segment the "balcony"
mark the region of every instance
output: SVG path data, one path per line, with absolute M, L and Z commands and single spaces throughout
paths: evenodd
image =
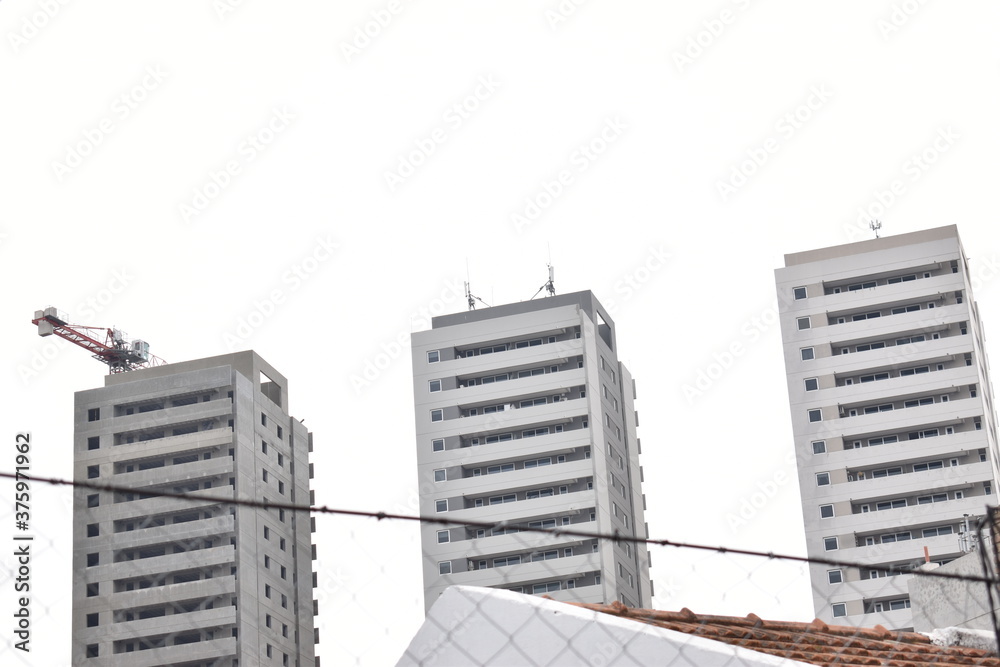
M 593 476 L 593 461 L 586 459 L 579 460 L 505 472 L 471 477 L 438 483 L 435 487 L 435 497 L 455 497 L 461 495 L 474 495 L 478 496 L 503 491 L 510 492 L 547 485 L 573 484 L 578 479 Z
M 236 577 L 229 575 L 222 577 L 218 577 L 117 593 L 113 593 L 110 597 L 112 609 L 125 609 L 142 606 L 148 606 L 202 598 L 208 598 L 236 593 Z M 86 608 L 89 600 L 107 599 L 106 595 L 96 598 L 85 598 L 80 604 L 81 608 Z M 99 608 L 106 608 L 107 602 L 95 604 Z
M 902 508 L 853 514 L 826 520 L 808 532 L 808 537 L 819 538 L 823 535 L 845 535 L 861 533 L 885 533 L 908 530 L 918 534 L 921 526 L 948 524 L 959 524 L 964 514 L 984 515 L 989 501 L 995 501 L 995 496 L 990 495 L 919 505 L 911 505 Z M 873 562 L 875 558 L 880 562 L 923 558 L 923 546 L 932 547 L 932 553 L 949 553 L 957 549 L 957 534 L 924 538 L 915 533 L 914 539 L 894 543 L 842 548 L 836 552 L 822 552 L 828 556 L 841 560 Z M 941 547 L 935 551 L 935 544 Z
M 908 408 L 902 408 L 890 411 L 829 420 L 822 423 L 823 432 L 841 434 L 846 442 L 868 434 L 881 432 L 888 433 L 903 433 L 916 430 L 925 425 L 972 418 L 983 414 L 982 401 L 978 398 L 955 400 Z M 944 389 L 928 390 L 925 394 L 935 396 L 946 393 Z
M 908 596 L 908 589 L 907 582 L 911 579 L 910 575 L 901 573 L 897 575 L 872 579 L 864 579 L 845 582 L 839 586 L 846 587 L 845 592 L 835 598 L 831 597 L 832 601 L 840 601 L 842 597 L 848 600 L 863 598 L 863 599 L 882 598 L 893 596 Z
M 511 585 L 521 582 L 539 582 L 547 580 L 570 578 L 581 573 L 600 569 L 600 554 L 591 553 L 500 567 L 491 567 L 484 569 L 456 573 L 452 575 L 452 585 L 462 585 L 490 587 L 500 584 Z
M 201 537 L 229 535 L 235 531 L 235 518 L 231 515 L 227 514 L 221 516 L 176 524 L 125 531 L 88 539 L 88 549 L 92 547 L 99 549 L 112 548 L 118 549 L 139 547 L 166 542 L 191 540 Z
M 537 532 L 527 531 L 518 533 L 483 537 L 464 541 L 460 556 L 473 560 L 492 557 L 499 554 L 509 554 L 531 549 L 563 548 L 579 545 L 588 538 L 564 535 L 556 535 Z M 568 530 L 596 531 L 596 522 L 578 523 L 556 527 Z
M 115 445 L 113 451 L 115 460 L 123 460 L 147 458 L 153 458 L 159 456 L 168 456 L 184 452 L 188 450 L 215 447 L 219 448 L 232 446 L 233 440 L 233 430 L 224 424 L 217 428 L 138 442 Z M 96 450 L 92 453 L 103 460 L 107 457 L 107 452 L 103 450 Z M 84 460 L 89 452 L 81 452 L 81 460 Z
M 207 641 L 148 650 L 116 654 L 100 659 L 100 664 L 109 667 L 154 667 L 199 661 L 205 661 L 209 662 L 220 658 L 236 656 L 236 639 L 232 637 L 226 637 Z
M 584 368 L 573 368 L 566 370 L 519 378 L 513 378 L 506 381 L 475 385 L 432 394 L 427 404 L 427 408 L 443 407 L 454 405 L 502 403 L 509 402 L 511 396 L 530 397 L 563 393 L 570 388 L 583 385 L 586 379 Z
M 463 417 L 432 423 L 428 435 L 438 438 L 459 435 L 490 433 L 499 433 L 518 430 L 540 423 L 566 421 L 574 417 L 585 417 L 588 413 L 588 398 L 578 398 L 523 408 L 512 408 L 501 412 Z
M 953 434 L 915 440 L 902 440 L 896 443 L 843 450 L 830 451 L 824 463 L 817 465 L 816 469 L 860 468 L 904 461 L 914 461 L 938 459 L 943 461 L 969 453 L 988 446 L 986 430 L 973 430 Z M 857 440 L 868 440 L 864 437 L 856 437 Z M 898 434 L 905 438 L 906 432 Z
M 115 474 L 111 481 L 114 485 L 134 488 L 157 487 L 168 485 L 187 483 L 208 478 L 223 476 L 228 477 L 232 476 L 235 464 L 233 459 L 226 455 L 207 460 L 198 460 L 183 464 L 169 465 L 127 473 Z
M 195 631 L 201 628 L 212 628 L 236 623 L 236 608 L 230 604 L 222 607 L 178 614 L 168 614 L 164 616 L 126 622 L 114 623 L 104 631 L 103 637 L 110 641 L 131 640 L 146 636 Z M 196 644 L 181 645 L 191 646 Z
M 466 377 L 487 374 L 491 371 L 502 371 L 509 367 L 524 368 L 541 365 L 551 365 L 575 356 L 583 355 L 583 339 L 571 339 L 484 355 L 480 355 L 439 362 L 440 376 L 461 376 Z M 566 327 L 579 325 L 579 320 L 567 322 Z
M 975 366 L 963 366 L 938 371 L 934 370 L 916 375 L 897 377 L 876 381 L 842 386 L 826 390 L 829 401 L 852 406 L 868 401 L 879 402 L 888 402 L 898 396 L 936 395 L 955 391 L 956 386 L 965 386 L 977 383 L 979 376 Z
M 569 513 L 578 509 L 591 508 L 595 506 L 595 490 L 586 490 L 547 497 L 485 506 L 476 508 L 468 508 L 444 513 L 440 516 L 458 524 L 468 521 L 500 522 L 505 521 L 518 523 L 527 521 L 535 517 L 564 513 Z
M 833 485 L 824 500 L 835 502 L 850 500 L 856 503 L 873 503 L 879 500 L 920 495 L 943 489 L 966 489 L 984 481 L 992 480 L 992 465 L 988 462 L 978 462 L 956 466 L 947 466 L 947 459 L 943 468 L 939 469 L 907 473 L 877 478 L 871 478 Z
M 198 494 L 219 500 L 197 500 L 184 498 L 154 497 L 128 502 L 123 502 L 105 505 L 89 510 L 92 517 L 99 517 L 103 519 L 120 520 L 139 518 L 152 514 L 193 510 L 217 504 L 221 501 L 232 499 L 234 495 L 234 488 L 227 484 L 197 491 Z M 110 494 L 106 494 L 107 502 L 111 503 Z
M 115 579 L 123 579 L 169 572 L 231 563 L 235 563 L 235 549 L 230 543 L 216 547 L 128 561 L 116 562 L 87 569 L 88 578 L 95 581 Z
M 867 308 L 871 309 L 885 303 L 916 300 L 930 301 L 942 293 L 951 293 L 965 289 L 964 278 L 961 274 L 948 273 L 927 278 L 919 278 L 913 281 L 882 285 L 873 288 L 851 291 L 846 291 L 846 286 L 841 293 L 818 296 L 809 300 L 810 309 L 816 308 L 833 312 L 857 308 Z M 913 271 L 921 275 L 921 271 Z
M 920 310 L 894 315 L 885 315 L 878 318 L 856 321 L 849 321 L 842 324 L 833 323 L 825 327 L 817 327 L 818 332 L 821 331 L 826 339 L 847 340 L 855 338 L 878 339 L 896 337 L 897 332 L 914 329 L 969 320 L 969 309 L 967 303 L 934 307 L 928 310 L 925 306 Z M 878 299 L 873 303 L 872 310 L 877 309 L 878 305 L 886 303 L 888 299 Z M 932 301 L 931 296 L 925 301 Z
M 580 428 L 562 432 L 526 438 L 516 438 L 512 440 L 434 453 L 442 460 L 428 464 L 434 467 L 453 466 L 479 467 L 482 465 L 506 462 L 536 455 L 541 456 L 573 453 L 577 448 L 591 446 L 591 430 Z

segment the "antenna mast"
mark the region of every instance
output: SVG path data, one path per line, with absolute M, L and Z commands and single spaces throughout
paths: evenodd
M 487 307 L 491 307 L 484 301 L 471 293 L 469 277 L 470 279 L 468 264 L 468 259 L 467 261 L 467 280 L 464 282 L 465 294 L 467 301 L 469 311 L 475 310 L 476 306 L 476 301 L 478 301 Z
M 875 233 L 876 239 L 881 237 L 879 235 L 879 230 L 881 229 L 882 225 L 881 221 L 875 220 L 870 221 L 870 227 Z
M 548 296 L 553 296 L 556 294 L 554 284 L 554 266 L 550 263 L 547 264 L 548 270 L 548 278 L 547 282 L 543 284 L 529 300 L 533 300 L 540 293 L 544 290 L 547 292 Z

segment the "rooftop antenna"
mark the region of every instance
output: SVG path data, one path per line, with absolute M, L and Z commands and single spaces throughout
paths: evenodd
M 548 296 L 553 296 L 556 294 L 554 284 L 554 267 L 551 262 L 551 251 L 549 247 L 549 261 L 547 262 L 548 274 L 548 278 L 547 282 L 543 284 L 529 300 L 533 300 L 540 293 L 544 290 L 547 292 Z
M 876 239 L 881 237 L 879 235 L 879 230 L 881 229 L 882 225 L 881 221 L 875 220 L 870 221 L 870 227 L 875 233 Z
M 470 284 L 469 280 L 467 279 L 464 283 L 466 297 L 469 311 L 475 310 L 476 306 L 476 301 L 478 301 L 487 307 L 491 307 L 484 301 L 471 293 Z M 469 279 L 468 259 L 467 261 L 467 277 Z

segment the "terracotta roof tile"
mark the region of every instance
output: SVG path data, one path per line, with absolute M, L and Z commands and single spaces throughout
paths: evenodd
M 891 631 L 880 625 L 870 628 L 829 625 L 817 619 L 807 623 L 764 620 L 754 614 L 742 617 L 699 615 L 686 608 L 676 612 L 629 608 L 617 601 L 609 605 L 577 603 L 569 604 L 650 624 L 656 626 L 710 639 L 780 657 L 823 666 L 874 665 L 885 667 L 957 667 L 967 665 L 986 667 L 1000 667 L 1000 658 L 988 651 L 965 647 L 943 647 L 934 645 L 927 636 L 918 633 Z

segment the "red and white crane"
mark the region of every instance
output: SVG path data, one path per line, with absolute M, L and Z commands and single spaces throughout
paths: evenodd
M 114 328 L 87 326 L 68 324 L 68 319 L 66 314 L 53 307 L 49 307 L 42 311 L 35 311 L 32 321 L 38 328 L 38 335 L 43 336 L 56 335 L 77 345 L 93 353 L 94 358 L 108 365 L 111 374 L 166 364 L 165 361 L 149 353 L 149 344 L 145 341 L 137 339 L 129 342 L 124 332 Z

